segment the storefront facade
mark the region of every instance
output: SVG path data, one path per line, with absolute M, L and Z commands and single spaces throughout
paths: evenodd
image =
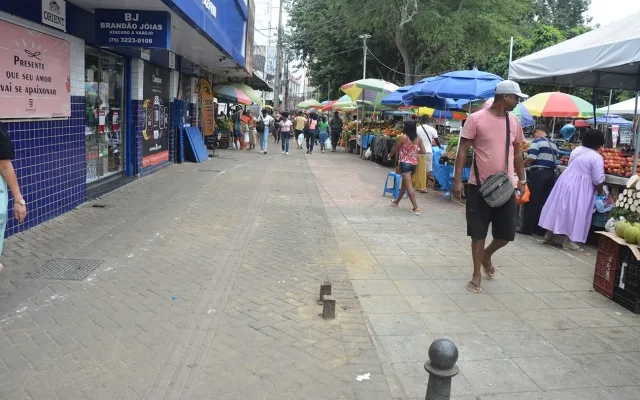
M 176 2 L 187 8 L 205 3 L 196 0 L 156 1 L 167 6 L 166 11 L 160 11 L 128 10 L 95 10 L 91 0 L 22 0 L 18 2 L 1 2 L 0 10 L 0 119 L 9 132 L 16 150 L 14 165 L 29 212 L 26 222 L 18 226 L 12 219 L 7 225 L 7 236 L 27 229 L 73 209 L 89 198 L 170 164 L 175 160 L 176 132 L 172 129 L 172 110 L 174 103 L 183 103 L 179 124 L 195 123 L 197 69 L 203 65 L 215 65 L 213 58 L 191 62 L 184 56 L 188 49 L 181 38 L 172 38 L 170 31 L 171 25 L 190 28 L 201 47 L 187 56 L 225 51 L 237 69 L 245 59 L 237 60 L 244 43 L 223 29 L 226 40 L 223 46 L 210 36 L 203 38 L 195 34 L 208 31 L 189 19 Z M 126 19 L 129 12 L 137 18 L 151 18 L 151 25 L 157 30 L 142 38 L 104 36 L 97 28 L 103 21 L 120 16 Z M 243 10 L 233 1 L 232 21 L 242 20 Z M 211 20 L 217 22 L 230 8 L 219 6 Z M 113 7 L 127 8 L 126 0 L 115 0 Z M 14 49 L 17 43 L 22 43 L 21 49 Z

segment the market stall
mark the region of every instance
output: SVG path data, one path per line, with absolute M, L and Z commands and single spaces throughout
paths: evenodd
M 634 119 L 637 115 L 640 84 L 640 26 L 637 22 L 640 18 L 640 12 L 614 23 L 594 30 L 510 63 L 509 78 L 522 82 L 594 88 L 594 98 L 596 88 L 619 90 L 632 90 L 636 92 L 633 109 Z M 613 218 L 606 223 L 606 232 L 599 232 L 600 237 L 593 284 L 594 289 L 634 312 L 640 313 L 640 252 L 637 245 L 640 234 L 640 214 L 637 209 L 640 204 L 640 178 L 636 175 L 638 158 L 637 126 L 632 146 L 633 158 L 629 169 L 630 151 L 603 149 L 602 153 L 605 160 L 606 182 L 618 193 L 614 196 L 616 203 L 612 211 Z M 624 218 L 624 220 L 611 227 L 617 218 Z M 617 108 L 612 112 L 620 113 Z

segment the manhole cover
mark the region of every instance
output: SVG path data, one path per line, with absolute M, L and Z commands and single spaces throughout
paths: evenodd
M 75 259 L 52 259 L 35 271 L 27 274 L 27 278 L 29 278 L 63 280 L 75 280 L 79 281 L 83 280 L 101 264 L 105 261 L 103 260 Z

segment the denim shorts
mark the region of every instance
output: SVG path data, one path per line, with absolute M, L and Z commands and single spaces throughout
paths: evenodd
M 400 171 L 402 174 L 407 173 L 411 173 L 411 175 L 413 175 L 416 169 L 416 165 L 408 163 L 401 162 L 399 165 L 400 167 Z

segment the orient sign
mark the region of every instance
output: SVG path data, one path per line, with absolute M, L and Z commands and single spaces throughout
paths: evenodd
M 43 24 L 48 25 L 66 32 L 66 4 L 65 0 L 42 0 L 42 14 L 41 16 Z

